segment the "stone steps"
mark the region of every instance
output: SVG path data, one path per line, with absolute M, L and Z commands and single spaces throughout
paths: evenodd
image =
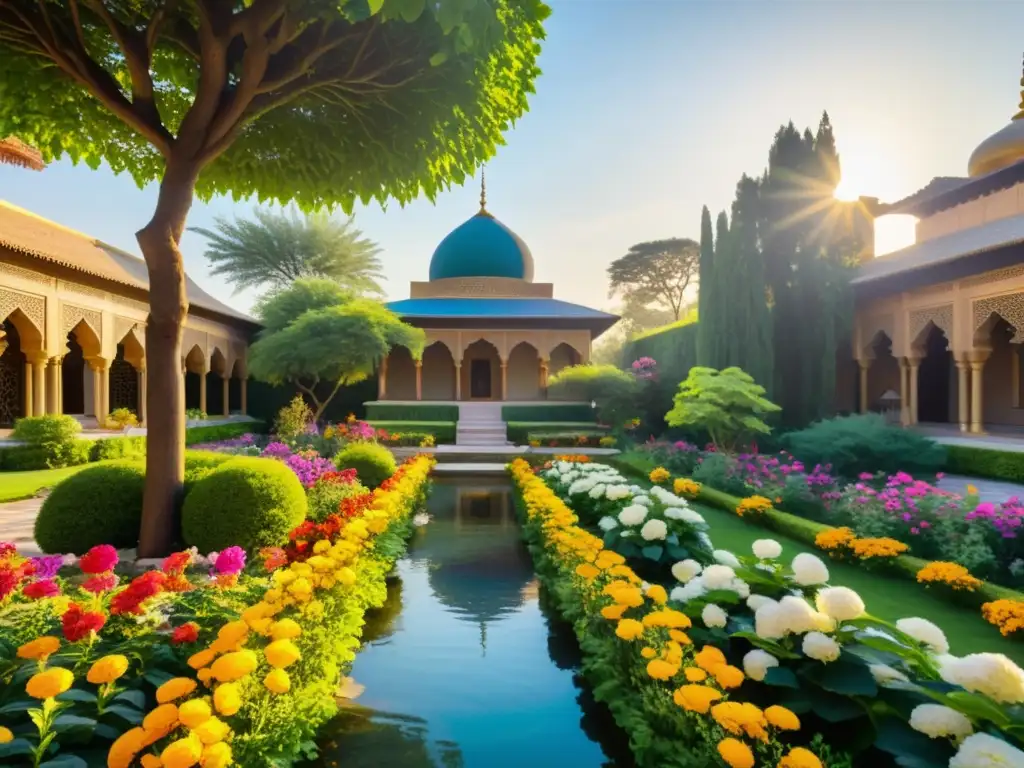
M 502 403 L 459 403 L 459 419 L 456 426 L 456 444 L 468 446 L 507 446 L 507 427 L 501 416 Z

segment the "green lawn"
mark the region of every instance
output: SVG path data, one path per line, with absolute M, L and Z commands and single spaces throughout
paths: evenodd
M 0 473 L 0 503 L 34 497 L 41 489 L 50 488 L 70 476 L 88 467 L 111 462 L 102 461 L 56 469 Z
M 951 652 L 958 655 L 979 652 L 1003 653 L 1019 664 L 1024 664 L 1024 643 L 1003 637 L 995 627 L 984 621 L 978 609 L 955 604 L 915 583 L 899 577 L 890 577 L 857 565 L 829 561 L 830 584 L 848 586 L 860 594 L 871 614 L 890 621 L 913 616 L 925 618 L 942 627 L 951 645 Z M 750 554 L 752 541 L 765 538 L 775 539 L 783 545 L 783 560 L 787 562 L 800 552 L 809 552 L 822 557 L 821 551 L 756 525 L 746 523 L 737 515 L 715 508 L 694 504 L 710 525 L 709 533 L 716 548 L 728 549 L 739 554 Z

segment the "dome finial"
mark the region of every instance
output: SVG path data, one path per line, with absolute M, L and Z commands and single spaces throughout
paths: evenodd
M 481 166 L 481 182 L 480 205 L 480 210 L 477 215 L 491 217 L 490 212 L 486 210 L 486 188 L 485 167 Z
M 1024 76 L 1023 74 L 1020 81 L 1021 89 L 1020 96 L 1021 94 L 1021 100 L 1018 106 L 1020 111 L 1014 115 L 1013 120 L 1017 120 L 1024 119 Z M 1022 69 L 1024 69 L 1024 65 L 1022 65 Z

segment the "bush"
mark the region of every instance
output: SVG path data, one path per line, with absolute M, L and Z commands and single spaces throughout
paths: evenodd
M 11 436 L 34 447 L 41 448 L 45 451 L 45 466 L 51 468 L 70 466 L 88 461 L 88 448 L 83 449 L 79 444 L 78 435 L 81 431 L 81 424 L 71 416 L 63 415 L 48 415 L 17 419 Z
M 90 446 L 89 455 L 90 462 L 112 459 L 136 459 L 144 458 L 146 454 L 146 437 L 126 437 L 124 438 L 111 438 L 95 440 Z
M 339 506 L 345 498 L 361 495 L 367 493 L 367 488 L 357 481 L 348 483 L 322 479 L 307 489 L 308 513 L 308 518 L 318 523 L 324 522 L 329 515 L 336 514 Z
M 945 448 L 930 439 L 898 426 L 891 425 L 879 414 L 860 414 L 838 417 L 814 423 L 805 429 L 789 434 L 784 441 L 789 451 L 806 465 L 831 465 L 833 474 L 852 480 L 862 472 L 893 474 L 904 471 L 916 477 L 935 473 L 943 468 L 946 457 Z
M 130 548 L 137 544 L 141 518 L 144 483 L 144 467 L 141 462 L 125 461 L 87 468 L 59 483 L 45 499 L 35 523 L 34 537 L 41 549 L 48 553 L 72 553 L 80 555 L 97 544 L 110 544 L 118 548 Z
M 122 430 L 127 427 L 137 427 L 139 423 L 136 415 L 131 409 L 125 408 L 117 408 L 108 415 L 105 424 L 106 429 Z
M 335 456 L 335 463 L 339 470 L 350 469 L 355 469 L 359 480 L 369 488 L 376 488 L 391 476 L 396 470 L 397 466 L 393 454 L 384 446 L 375 443 L 365 442 L 355 442 L 348 445 Z
M 1024 482 L 1024 453 L 980 448 L 958 445 L 947 445 L 945 470 L 950 473 L 980 477 L 1018 483 Z
M 187 408 L 185 414 L 187 421 L 199 421 L 208 419 L 208 414 L 203 410 L 196 408 Z
M 579 432 L 607 434 L 607 430 L 598 426 L 592 422 L 534 422 L 530 421 L 507 423 L 507 439 L 514 445 L 526 445 L 530 434 L 548 434 L 572 432 Z
M 581 422 L 585 423 L 589 426 L 594 424 L 596 415 L 593 408 L 589 404 L 559 403 L 549 404 L 502 406 L 502 419 L 508 422 L 532 422 L 550 424 Z
M 598 447 L 601 441 L 607 437 L 607 433 L 599 430 L 585 430 L 565 432 L 552 432 L 544 431 L 527 433 L 527 444 L 534 447 Z
M 314 423 L 314 414 L 301 395 L 296 395 L 290 402 L 278 412 L 274 424 L 274 433 L 279 438 L 286 441 L 297 437 L 309 431 L 310 425 Z
M 258 421 L 246 421 L 234 423 L 186 428 L 186 445 L 220 441 L 235 438 L 248 433 L 261 433 L 265 431 L 265 423 Z
M 287 541 L 289 532 L 305 519 L 308 507 L 305 491 L 293 472 L 284 464 L 275 460 L 250 457 L 234 457 L 195 482 L 185 499 L 182 515 L 182 532 L 186 545 L 197 547 L 201 552 L 219 551 L 234 544 L 252 554 L 264 546 L 280 545 Z
M 390 433 L 398 433 L 405 435 L 416 432 L 434 436 L 436 444 L 454 443 L 456 438 L 456 423 L 452 421 L 425 421 L 421 422 L 405 421 L 374 421 L 369 422 L 374 428 L 383 429 Z
M 234 458 L 231 454 L 197 450 L 195 451 L 186 451 L 185 460 L 185 470 L 184 483 L 186 496 L 196 482 L 197 482 L 211 473 L 220 466 Z
M 455 405 L 427 404 L 405 404 L 379 402 L 366 404 L 366 420 L 371 421 L 448 422 L 456 422 L 459 417 L 459 407 Z
M 0 450 L 0 469 L 7 471 L 30 471 L 41 470 L 59 466 L 74 466 L 89 463 L 90 442 L 85 440 L 75 440 L 61 452 L 65 463 L 61 464 L 53 464 L 53 454 L 50 448 L 28 445 L 14 446 Z
M 621 428 L 630 420 L 638 416 L 642 409 L 641 385 L 632 374 L 621 370 L 612 365 L 581 364 L 565 368 L 549 380 L 549 392 L 552 397 L 573 400 L 582 400 L 596 403 L 598 419 L 614 428 Z

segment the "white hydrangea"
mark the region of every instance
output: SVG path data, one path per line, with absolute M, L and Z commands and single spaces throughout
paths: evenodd
M 661 504 L 667 507 L 682 507 L 687 506 L 687 501 L 664 488 L 659 486 L 653 486 L 649 491 L 650 495 L 654 496 Z
M 648 512 L 646 508 L 637 504 L 633 504 L 623 509 L 618 515 L 618 519 L 621 524 L 627 526 L 632 526 L 639 525 L 644 521 L 647 516 Z
M 747 598 L 746 603 L 750 610 L 756 612 L 761 606 L 776 603 L 774 600 L 764 595 L 752 594 Z
M 692 525 L 701 525 L 707 523 L 702 515 L 694 510 L 687 507 L 670 507 L 665 510 L 664 514 L 666 518 L 681 520 Z
M 846 587 L 836 586 L 819 590 L 815 598 L 815 603 L 818 610 L 837 621 L 848 621 L 858 618 L 865 613 L 865 604 L 859 595 L 854 591 Z
M 735 578 L 735 572 L 731 566 L 719 564 L 713 564 L 704 569 L 702 578 L 707 588 L 711 590 L 728 589 Z
M 590 478 L 582 478 L 572 482 L 568 490 L 569 495 L 573 496 L 590 492 L 591 490 L 596 484 L 594 480 Z
M 691 600 L 700 598 L 708 591 L 702 577 L 699 576 L 692 579 L 684 585 L 675 587 L 670 594 L 672 600 L 685 603 Z
M 829 579 L 829 572 L 824 562 L 815 555 L 808 553 L 800 553 L 792 560 L 792 569 L 794 573 L 794 579 L 799 585 L 808 586 L 827 583 Z
M 894 682 L 904 682 L 908 681 L 908 677 L 902 672 L 886 664 L 875 664 L 869 665 L 869 669 L 877 684 L 884 685 Z
M 989 653 L 968 654 L 961 658 L 947 656 L 939 660 L 939 669 L 941 677 L 947 682 L 958 685 L 969 691 L 984 694 L 999 702 L 1009 704 L 1024 703 L 1024 671 L 1004 655 Z
M 640 532 L 641 536 L 648 541 L 664 540 L 668 533 L 667 525 L 663 520 L 655 519 L 651 519 L 644 524 Z
M 606 498 L 613 501 L 624 499 L 630 497 L 630 492 L 628 486 L 619 484 L 617 485 L 610 485 L 606 490 Z
M 638 485 L 634 484 L 629 486 L 630 492 L 634 495 L 642 495 L 646 493 L 645 489 Z
M 686 559 L 675 563 L 671 568 L 671 573 L 676 580 L 682 583 L 687 583 L 701 572 L 702 568 L 701 564 L 695 560 L 691 559 Z
M 820 632 L 812 631 L 807 634 L 803 639 L 802 646 L 803 653 L 809 657 L 826 663 L 834 661 L 839 658 L 841 651 L 840 645 L 832 638 Z
M 753 554 L 760 559 L 774 559 L 779 557 L 782 552 L 782 545 L 777 541 L 773 539 L 759 539 L 753 542 L 752 549 Z
M 778 607 L 786 633 L 801 634 L 814 630 L 818 630 L 819 626 L 816 613 L 803 597 L 788 595 L 779 600 Z
M 920 704 L 913 709 L 908 724 L 915 730 L 932 738 L 950 738 L 959 741 L 973 733 L 973 728 L 969 719 L 957 710 L 938 704 Z
M 779 666 L 779 661 L 776 657 L 769 653 L 760 649 L 755 649 L 748 652 L 743 658 L 742 662 L 744 671 L 747 676 L 756 681 L 763 681 L 767 673 L 768 669 Z
M 727 550 L 718 549 L 713 551 L 713 557 L 717 563 L 733 568 L 737 568 L 741 566 L 740 562 L 733 553 Z
M 814 610 L 812 622 L 815 630 L 826 633 L 830 633 L 835 631 L 837 626 L 837 621 L 827 614 Z
M 575 465 L 565 461 L 558 461 L 554 466 L 559 472 L 563 474 L 572 471 Z
M 949 650 L 949 643 L 942 629 L 933 623 L 923 618 L 913 617 L 898 620 L 895 627 L 913 638 L 929 647 L 935 654 L 947 654 Z
M 594 499 L 603 498 L 605 493 L 606 487 L 605 485 L 599 483 L 593 487 L 589 493 L 589 496 Z
M 708 604 L 703 607 L 701 617 L 705 625 L 710 628 L 723 628 L 727 625 L 728 616 L 726 612 L 716 604 Z
M 609 516 L 605 516 L 600 519 L 598 523 L 599 528 L 606 532 L 618 527 L 618 522 L 615 517 Z
M 701 544 L 701 546 L 707 549 L 713 549 L 713 544 L 710 538 L 707 533 L 703 532 L 699 532 L 697 535 L 698 540 Z
M 640 505 L 645 507 L 649 507 L 653 506 L 653 502 L 648 496 L 644 495 L 637 495 L 632 499 L 633 505 Z
M 960 745 L 959 750 L 949 762 L 949 768 L 1015 768 L 1019 766 L 1024 766 L 1024 751 L 1017 749 L 1005 741 L 985 733 L 977 733 L 967 737 Z
M 746 599 L 750 594 L 750 588 L 748 584 L 741 579 L 738 578 L 733 580 L 733 581 L 729 588 L 732 591 L 736 592 L 741 598 Z
M 771 601 L 757 608 L 755 612 L 755 632 L 760 638 L 777 640 L 783 638 L 787 631 L 784 615 L 777 603 Z

